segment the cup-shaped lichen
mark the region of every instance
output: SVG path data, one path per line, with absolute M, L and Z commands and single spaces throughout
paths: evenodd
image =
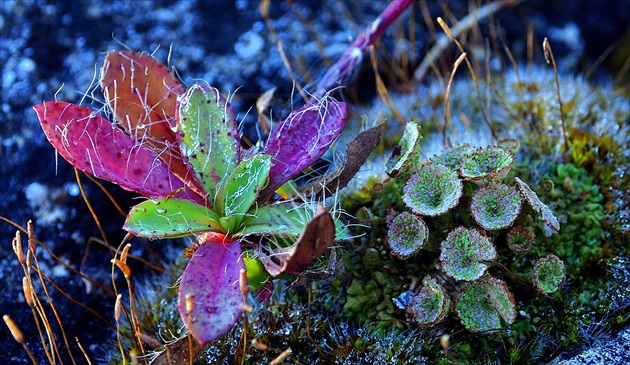
M 550 254 L 545 257 L 538 260 L 535 264 L 532 279 L 534 285 L 539 291 L 545 294 L 550 294 L 557 291 L 564 280 L 565 276 L 565 268 L 563 263 L 557 256 Z
M 406 126 L 398 145 L 394 150 L 390 158 L 387 163 L 387 172 L 390 176 L 394 176 L 403 180 L 408 179 L 416 168 L 419 156 L 419 142 L 422 138 L 419 125 L 411 121 L 405 125 Z
M 513 155 L 509 152 L 499 147 L 493 146 L 487 146 L 489 147 L 476 149 L 474 153 L 468 155 L 461 165 L 460 174 L 464 179 L 471 181 L 479 185 L 484 185 L 490 182 L 498 182 L 502 181 L 509 171 L 514 161 Z
M 456 206 L 463 192 L 463 185 L 456 173 L 444 165 L 436 164 L 430 164 L 421 168 L 419 172 L 411 177 L 407 182 L 403 190 L 403 201 L 414 213 L 429 216 L 437 216 L 445 213 L 452 208 Z
M 473 228 L 458 227 L 449 233 L 447 237 L 441 244 L 441 249 L 440 260 L 442 264 L 442 270 L 448 275 L 458 280 L 463 280 L 470 281 L 475 280 L 482 276 L 487 270 L 487 265 L 482 261 L 495 259 L 497 255 L 495 248 L 488 238 L 478 230 Z
M 515 252 L 526 253 L 530 250 L 532 244 L 535 237 L 535 233 L 532 227 L 517 226 L 510 229 L 506 237 L 506 242 L 508 247 Z
M 438 155 L 437 155 L 431 160 L 435 163 L 439 163 L 451 168 L 451 169 L 458 170 L 466 159 L 475 152 L 475 148 L 474 148 L 469 145 L 464 143 L 465 144 L 459 144 L 445 150 Z
M 419 292 L 413 295 L 409 304 L 406 308 L 407 312 L 412 315 L 416 322 L 421 326 L 431 326 L 443 320 L 448 313 L 450 305 L 450 299 L 445 289 L 433 278 L 425 277 L 423 280 L 423 285 Z
M 501 319 L 509 324 L 515 322 L 516 314 L 515 301 L 513 296 L 509 291 L 505 282 L 495 278 L 488 276 L 477 281 L 466 283 L 458 292 L 455 296 L 455 310 L 463 325 L 469 330 L 473 332 L 493 332 L 502 329 Z
M 482 227 L 487 230 L 497 230 L 506 228 L 513 224 L 521 210 L 521 198 L 518 192 L 513 188 L 507 185 L 500 183 L 495 184 L 490 184 L 477 190 L 473 196 L 471 206 L 471 213 L 476 222 Z
M 428 228 L 422 219 L 416 215 L 408 212 L 403 212 L 395 216 L 388 217 L 388 243 L 394 256 L 404 260 L 420 250 L 427 239 L 428 235 Z
M 553 213 L 547 205 L 542 202 L 536 194 L 527 184 L 517 177 L 514 178 L 521 193 L 527 201 L 535 211 L 541 214 L 543 222 L 545 223 L 546 227 L 550 229 L 553 234 L 559 231 L 560 227 L 559 223 L 557 219 L 553 214 Z

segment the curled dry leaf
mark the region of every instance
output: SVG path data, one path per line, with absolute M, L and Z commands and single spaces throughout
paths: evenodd
M 374 148 L 380 143 L 381 137 L 384 131 L 385 123 L 381 124 L 363 131 L 356 136 L 346 147 L 346 153 L 345 160 L 341 169 L 332 176 L 326 176 L 324 182 L 318 181 L 306 187 L 302 190 L 307 192 L 308 195 L 318 197 L 322 195 L 332 195 L 337 191 L 345 187 L 356 174 L 367 159 Z
M 335 239 L 335 224 L 331 215 L 324 207 L 320 206 L 317 213 L 312 220 L 308 222 L 295 244 L 289 247 L 275 250 L 268 254 L 259 251 L 260 259 L 271 276 L 277 276 L 283 273 L 298 274 L 303 272 L 310 264 L 314 259 L 320 256 L 331 246 Z

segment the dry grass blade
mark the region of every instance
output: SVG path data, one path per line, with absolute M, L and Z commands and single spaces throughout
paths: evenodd
M 106 243 L 106 247 L 113 256 L 114 252 L 108 241 L 99 219 L 94 210 L 86 195 L 83 187 L 81 181 L 79 174 L 79 170 L 75 167 L 75 175 L 80 191 L 81 195 L 91 214 L 96 223 L 100 233 L 103 239 Z
M 284 359 L 285 359 L 291 354 L 292 350 L 289 348 L 288 348 L 285 350 L 272 361 L 268 364 L 271 365 L 280 365 Z
M 377 58 L 374 46 L 369 47 L 371 62 L 372 66 L 375 77 L 376 85 L 378 94 L 392 112 L 396 118 L 401 124 L 406 124 L 400 112 L 396 106 L 388 92 L 386 87 L 378 71 Z
M 477 101 L 480 106 L 483 105 L 479 88 L 478 78 L 477 77 L 473 67 L 468 58 L 464 58 L 472 78 L 475 88 L 475 92 L 477 99 Z M 454 35 L 447 24 L 442 20 L 439 16 L 437 19 L 438 23 L 447 35 L 456 45 L 461 53 L 465 53 L 463 46 L 460 43 Z M 498 139 L 493 129 L 489 118 L 487 112 L 484 108 L 480 108 L 481 113 L 483 118 L 489 129 L 494 139 L 498 141 Z
M 543 49 L 545 57 L 547 64 L 551 62 L 553 66 L 556 86 L 557 96 L 561 121 L 562 134 L 564 150 L 567 151 L 568 147 L 566 124 L 564 113 L 564 108 L 560 93 L 560 86 L 559 79 L 556 62 L 549 42 L 546 36 L 543 41 Z
M 447 143 L 446 133 L 447 125 L 447 121 L 454 135 L 455 131 L 452 121 L 450 106 L 450 92 L 455 73 L 460 65 L 466 58 L 467 54 L 466 53 L 462 53 L 455 62 L 448 82 L 446 91 L 445 96 L 445 110 L 444 114 L 443 135 L 443 140 L 444 148 L 449 147 Z
M 464 32 L 468 30 L 478 23 L 480 19 L 484 19 L 505 6 L 512 6 L 518 3 L 518 1 L 508 0 L 493 2 L 480 8 L 474 12 L 461 19 L 452 30 L 444 31 L 448 35 L 440 37 L 436 43 L 427 54 L 414 73 L 414 77 L 416 81 L 422 81 L 426 76 L 429 69 L 433 66 L 435 62 L 453 40 L 456 40 Z M 423 15 L 427 24 L 431 26 L 429 28 L 434 35 L 435 29 L 427 11 L 423 10 Z M 463 48 L 459 50 L 463 53 Z

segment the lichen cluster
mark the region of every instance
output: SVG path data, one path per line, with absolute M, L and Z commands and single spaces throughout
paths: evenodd
M 398 253 L 403 246 L 407 251 L 430 257 L 439 254 L 439 258 L 433 258 L 433 268 L 415 274 L 426 274 L 420 291 L 411 291 L 411 299 L 406 302 L 398 298 L 397 303 L 400 308 L 407 310 L 420 325 L 435 324 L 436 320 L 445 318 L 449 308 L 443 303 L 451 300 L 441 299 L 442 311 L 429 315 L 421 310 L 422 302 L 428 307 L 424 311 L 435 312 L 437 293 L 448 293 L 455 304 L 455 313 L 464 326 L 474 332 L 493 332 L 503 328 L 501 319 L 508 324 L 513 323 L 516 317 L 515 301 L 505 281 L 488 273 L 488 268 L 494 265 L 497 254 L 496 243 L 506 246 L 505 239 L 508 229 L 531 230 L 531 222 L 542 220 L 554 234 L 560 227 L 550 210 L 524 182 L 516 177 L 512 179 L 514 186 L 503 183 L 514 162 L 513 153 L 498 146 L 475 148 L 463 144 L 447 150 L 433 159 L 423 163 L 411 158 L 401 162 L 399 155 L 394 156 L 398 165 L 404 165 L 412 176 L 397 176 L 397 171 L 389 171 L 404 188 L 402 199 L 408 209 L 400 213 L 389 213 L 397 217 L 404 217 L 404 223 L 388 226 L 387 241 L 394 256 L 406 260 L 410 255 L 402 256 Z M 549 268 L 550 262 L 556 262 L 546 258 L 535 265 L 532 283 L 545 293 L 550 294 L 558 290 L 564 278 L 564 265 L 560 272 Z M 425 222 L 421 219 L 426 220 L 434 241 L 439 241 L 439 249 L 424 244 L 425 232 L 412 233 L 417 225 L 409 222 Z M 418 127 L 410 122 L 406 127 L 402 141 L 412 140 L 406 135 Z M 399 146 L 414 151 L 419 146 L 407 144 Z M 431 281 L 428 277 L 440 278 L 440 282 Z M 529 205 L 522 210 L 523 200 Z M 408 297 L 410 292 L 404 292 L 402 297 Z M 501 278 L 510 273 L 501 272 Z M 435 293 L 433 297 L 428 295 L 428 291 Z M 401 155 L 414 156 L 413 152 Z

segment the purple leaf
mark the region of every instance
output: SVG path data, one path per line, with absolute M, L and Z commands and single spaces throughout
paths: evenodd
M 206 233 L 199 237 L 200 247 L 195 251 L 182 276 L 178 296 L 178 308 L 183 321 L 190 333 L 202 346 L 222 336 L 233 327 L 243 310 L 243 299 L 239 284 L 240 270 L 245 268 L 241 253 L 240 241 L 230 239 L 220 234 Z
M 325 99 L 317 104 L 310 103 L 299 109 L 294 111 L 273 130 L 262 151 L 272 156 L 272 164 L 268 186 L 260 193 L 260 202 L 271 196 L 277 188 L 312 164 L 323 155 L 344 128 L 347 113 L 345 103 L 335 101 L 331 99 Z
M 151 198 L 167 196 L 178 189 L 184 188 L 184 184 L 174 175 L 169 170 L 156 155 L 143 145 L 136 141 L 115 125 L 90 109 L 62 101 L 49 101 L 34 107 L 47 138 L 61 156 L 78 169 L 96 177 L 116 183 L 125 189 L 136 192 Z M 173 196 L 202 203 L 202 199 L 187 188 Z

